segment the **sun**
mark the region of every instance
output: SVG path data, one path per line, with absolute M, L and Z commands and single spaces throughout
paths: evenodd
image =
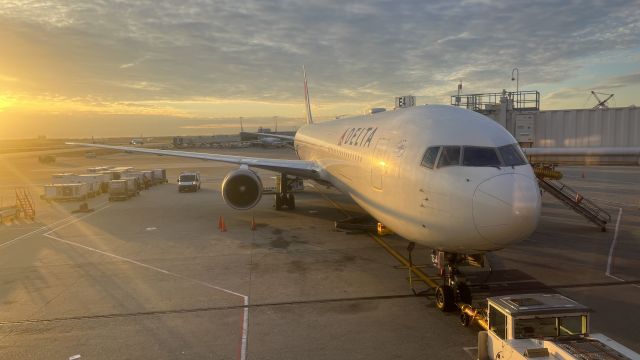
M 0 112 L 10 107 L 15 103 L 15 99 L 11 98 L 12 97 L 4 96 L 0 95 Z

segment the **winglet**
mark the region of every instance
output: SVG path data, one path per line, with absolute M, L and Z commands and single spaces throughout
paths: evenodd
M 308 87 L 306 73 L 305 69 L 303 64 L 304 87 L 304 92 L 306 111 L 306 116 L 307 124 L 313 124 L 313 120 L 312 118 L 310 100 L 308 91 Z

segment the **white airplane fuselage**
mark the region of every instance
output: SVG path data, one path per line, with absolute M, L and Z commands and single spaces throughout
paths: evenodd
M 316 161 L 322 169 L 320 176 L 348 195 L 363 209 L 402 237 L 420 244 L 443 251 L 469 254 L 496 250 L 526 239 L 536 228 L 540 214 L 541 203 L 540 192 L 530 164 L 515 166 L 447 166 L 430 168 L 420 165 L 426 150 L 434 146 L 468 146 L 496 148 L 518 142 L 503 127 L 481 114 L 452 106 L 428 105 L 309 125 L 299 129 L 295 137 L 295 148 L 300 159 Z

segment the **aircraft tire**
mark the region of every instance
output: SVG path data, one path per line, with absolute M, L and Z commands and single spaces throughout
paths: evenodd
M 281 196 L 280 194 L 276 193 L 275 196 L 275 209 L 278 211 L 282 210 L 282 208 L 284 200 Z
M 457 300 L 466 304 L 471 304 L 472 300 L 472 295 L 470 290 L 467 284 L 465 283 L 459 283 L 457 284 L 456 285 L 456 290 Z
M 455 300 L 454 291 L 452 287 L 448 285 L 441 285 L 436 290 L 435 297 L 436 307 L 444 312 L 448 312 L 452 311 L 455 307 Z

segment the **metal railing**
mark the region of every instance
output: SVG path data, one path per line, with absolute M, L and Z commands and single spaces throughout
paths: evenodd
M 462 107 L 475 111 L 484 112 L 497 110 L 501 103 L 503 96 L 509 103 L 509 109 L 524 111 L 532 111 L 540 109 L 540 93 L 537 91 L 524 91 L 508 92 L 495 93 L 465 94 L 451 96 L 451 105 Z

